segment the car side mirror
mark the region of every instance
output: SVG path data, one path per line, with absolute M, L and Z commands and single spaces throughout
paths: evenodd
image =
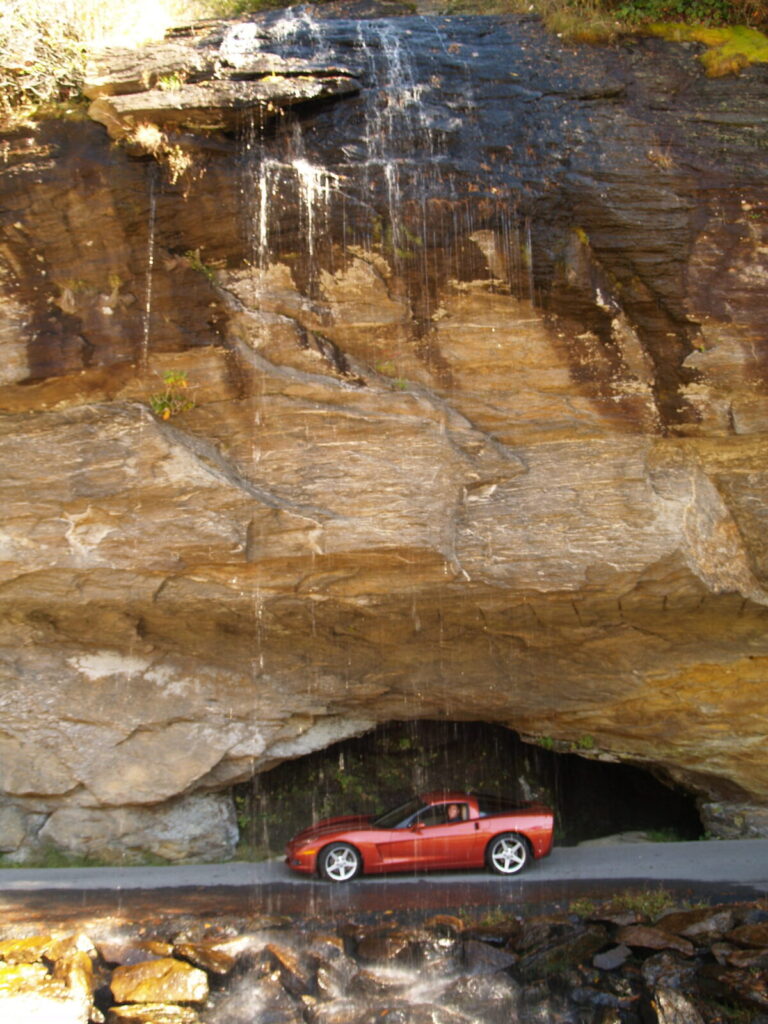
M 418 821 L 413 823 L 409 828 L 413 831 L 422 831 L 425 827 L 423 821 Z

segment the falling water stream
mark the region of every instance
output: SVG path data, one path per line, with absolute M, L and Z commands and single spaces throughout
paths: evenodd
M 142 332 L 139 365 L 142 372 L 146 371 L 148 364 L 151 336 L 152 299 L 156 240 L 157 199 L 159 176 L 159 166 L 153 161 L 148 164 L 147 178 L 149 199 L 148 208 L 147 241 L 146 252 L 146 278 L 143 313 L 142 318 Z
M 325 158 L 323 137 L 295 113 L 282 113 L 275 124 L 266 124 L 261 115 L 245 118 L 240 140 L 241 194 L 251 268 L 251 306 L 260 312 L 269 289 L 268 274 L 290 231 L 298 249 L 292 269 L 302 274 L 304 292 L 312 298 L 317 288 L 320 251 L 326 256 L 332 221 L 342 220 L 345 243 L 381 250 L 396 275 L 416 272 L 421 315 L 428 320 L 432 311 L 429 298 L 430 252 L 445 244 L 446 222 L 442 213 L 436 223 L 429 203 L 436 198 L 457 198 L 457 189 L 446 170 L 445 143 L 460 122 L 471 121 L 473 105 L 469 62 L 462 61 L 467 82 L 453 112 L 441 109 L 440 82 L 436 69 L 429 73 L 430 51 L 453 57 L 437 22 L 422 21 L 417 42 L 397 19 L 360 20 L 353 31 L 354 45 L 345 56 L 364 84 L 360 124 L 343 151 L 346 162 L 332 164 Z M 477 1022 L 507 1019 L 516 1006 L 513 985 L 503 980 L 468 983 L 467 978 L 484 970 L 451 928 L 412 943 L 412 954 L 379 963 L 351 959 L 348 937 L 338 959 L 319 949 L 328 937 L 295 933 L 287 941 L 295 956 L 315 965 L 314 981 L 303 983 L 307 1018 L 320 1024 L 362 1020 L 368 1011 L 386 1021 L 440 1022 L 461 997 L 462 984 L 481 988 L 486 1008 L 454 1019 Z M 221 49 L 236 63 L 261 47 L 291 56 L 320 59 L 335 50 L 333 21 L 317 21 L 308 9 L 294 9 L 260 25 L 260 34 L 240 24 L 227 31 Z M 236 980 L 214 998 L 208 1024 L 258 1024 L 281 1020 L 292 1021 L 298 982 L 281 977 L 282 987 L 258 972 Z M 497 230 L 486 255 L 500 280 L 523 297 L 533 299 L 532 219 L 520 220 L 514 202 L 502 195 L 495 203 Z M 469 203 L 449 213 L 448 234 L 472 236 L 476 226 Z M 326 814 L 322 792 L 312 783 L 307 788 L 310 817 Z M 262 603 L 258 590 L 254 595 L 254 641 L 260 648 Z M 426 785 L 432 773 L 417 763 L 411 783 L 418 788 Z M 254 657 L 254 686 L 265 665 L 261 650 Z M 305 918 L 313 915 L 314 886 L 308 889 Z M 345 776 L 344 753 L 340 752 L 337 774 Z M 298 224 L 286 225 L 290 211 L 297 211 Z M 254 459 L 258 458 L 257 428 L 254 424 Z M 328 1003 L 316 1003 L 318 991 Z M 266 824 L 262 838 L 271 839 Z

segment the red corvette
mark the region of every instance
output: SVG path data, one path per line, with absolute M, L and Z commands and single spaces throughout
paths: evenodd
M 548 855 L 552 849 L 553 813 L 547 806 L 535 804 L 517 806 L 498 797 L 440 790 L 416 797 L 376 818 L 369 816 L 343 816 L 322 820 L 294 836 L 286 846 L 286 862 L 293 870 L 308 874 L 317 873 L 328 881 L 342 882 L 351 880 L 360 874 L 375 874 L 387 872 L 487 867 L 500 875 L 512 875 L 522 870 L 531 858 L 537 859 Z

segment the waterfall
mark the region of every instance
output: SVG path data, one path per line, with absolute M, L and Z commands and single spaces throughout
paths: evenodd
M 154 161 L 148 165 L 148 180 L 149 202 L 146 257 L 146 278 L 144 304 L 142 319 L 142 333 L 139 364 L 141 370 L 146 371 L 148 364 L 151 330 L 152 295 L 155 254 L 155 238 L 157 209 L 158 173 L 159 167 Z
M 356 141 L 347 146 L 348 164 L 330 168 L 318 151 L 322 143 L 308 137 L 301 120 L 291 113 L 284 114 L 275 130 L 249 122 L 244 141 L 246 168 L 244 194 L 251 234 L 254 266 L 264 269 L 281 223 L 281 214 L 295 201 L 300 217 L 299 231 L 309 268 L 306 277 L 313 281 L 319 241 L 325 236 L 333 214 L 335 198 L 349 201 L 353 210 L 351 230 L 382 248 L 395 269 L 401 269 L 404 252 L 417 250 L 423 256 L 428 228 L 427 197 L 445 190 L 439 134 L 435 132 L 428 101 L 431 87 L 416 70 L 416 56 L 399 24 L 384 18 L 356 23 L 352 67 L 360 73 L 364 84 L 361 115 Z M 264 37 L 239 25 L 229 31 L 221 48 L 230 54 L 237 43 L 238 60 L 244 60 L 248 46 L 257 51 L 261 44 L 286 56 L 317 60 L 333 50 L 334 21 L 316 21 L 308 10 L 298 8 L 263 26 Z M 406 209 L 416 219 L 417 231 L 406 227 Z

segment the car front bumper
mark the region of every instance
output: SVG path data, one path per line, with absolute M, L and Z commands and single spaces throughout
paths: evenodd
M 311 874 L 315 872 L 315 853 L 303 855 L 300 851 L 296 852 L 287 851 L 284 862 L 291 869 L 300 873 Z

